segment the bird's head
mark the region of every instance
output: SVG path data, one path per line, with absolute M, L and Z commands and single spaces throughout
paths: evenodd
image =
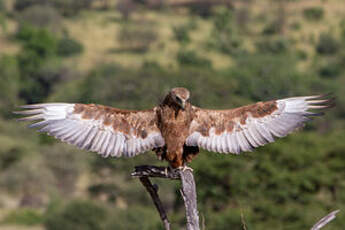
M 186 105 L 187 102 L 189 101 L 190 93 L 186 88 L 178 87 L 179 88 L 175 88 L 171 89 L 170 93 L 169 93 L 171 98 L 175 104 L 179 106 L 180 108 L 184 109 Z

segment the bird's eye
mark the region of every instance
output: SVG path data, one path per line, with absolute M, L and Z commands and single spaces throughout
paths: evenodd
M 182 102 L 181 98 L 177 97 L 176 96 L 176 101 L 180 103 L 182 103 Z

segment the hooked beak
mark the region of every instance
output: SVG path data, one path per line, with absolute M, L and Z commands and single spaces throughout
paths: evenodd
M 185 109 L 185 106 L 186 104 L 184 100 L 182 100 L 180 105 L 183 110 Z

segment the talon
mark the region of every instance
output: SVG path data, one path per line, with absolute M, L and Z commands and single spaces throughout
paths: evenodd
M 191 170 L 189 171 L 193 172 L 193 169 L 192 168 L 185 165 L 183 166 L 181 166 L 176 169 L 181 170 L 184 172 L 187 170 Z

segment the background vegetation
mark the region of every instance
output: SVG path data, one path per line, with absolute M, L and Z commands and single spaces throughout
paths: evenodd
M 158 216 L 148 196 L 138 181 L 128 176 L 136 164 L 166 164 L 157 160 L 152 152 L 130 159 L 103 159 L 92 153 L 84 152 L 26 128 L 26 124 L 16 123 L 11 111 L 21 104 L 52 101 L 98 103 L 123 108 L 149 108 L 157 104 L 171 87 L 183 86 L 192 90 L 192 103 L 209 108 L 229 108 L 260 100 L 318 93 L 333 92 L 337 99 L 337 107 L 306 126 L 304 130 L 251 153 L 234 156 L 203 152 L 191 163 L 196 175 L 200 214 L 205 229 L 215 230 L 230 229 L 308 229 L 322 216 L 334 209 L 342 209 L 338 218 L 324 229 L 343 229 L 345 224 L 345 27 L 345 2 L 341 0 L 264 0 L 260 1 L 244 0 L 219 1 L 99 0 L 0 0 L 0 229 L 54 230 L 59 229 L 162 229 Z M 172 220 L 172 229 L 184 229 L 183 201 L 179 195 L 177 183 L 157 180 L 162 198 Z

